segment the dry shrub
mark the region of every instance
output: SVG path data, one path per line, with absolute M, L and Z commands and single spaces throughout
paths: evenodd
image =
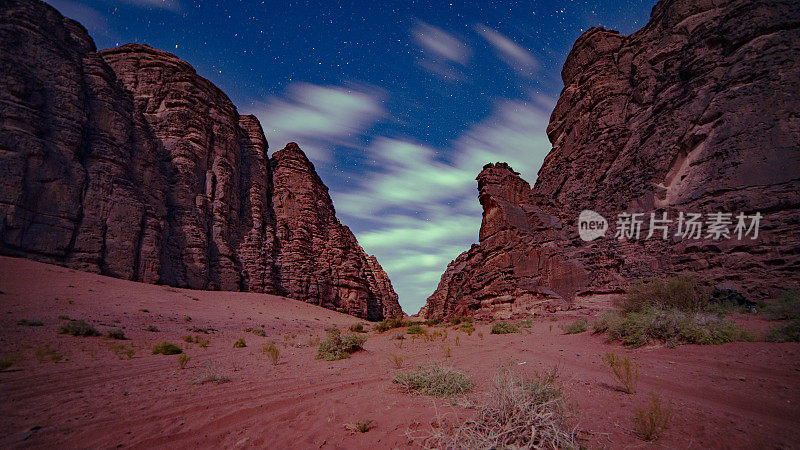
M 520 332 L 519 328 L 515 325 L 504 321 L 500 321 L 493 325 L 491 330 L 491 334 L 505 334 L 518 333 Z
M 185 354 L 181 354 L 178 359 L 178 361 L 179 369 L 183 370 L 184 369 L 191 358 L 187 355 Z
M 268 344 L 264 344 L 261 349 L 261 353 L 266 354 L 271 361 L 273 365 L 277 365 L 280 354 L 280 352 L 274 342 L 269 342 Z
M 532 379 L 525 379 L 513 371 L 511 365 L 501 368 L 495 379 L 486 404 L 480 407 L 476 418 L 462 422 L 454 427 L 439 426 L 423 439 L 425 448 L 467 449 L 526 449 L 530 448 L 575 449 L 580 447 L 576 437 L 577 430 L 569 427 L 567 409 L 560 389 L 556 383 L 557 372 L 556 368 L 542 376 L 538 376 Z
M 678 309 L 684 311 L 696 312 L 705 309 L 709 304 L 713 289 L 705 282 L 695 275 L 687 274 L 679 274 L 665 279 L 653 278 L 636 283 L 630 286 L 624 298 L 617 304 L 624 313 L 637 312 L 647 307 L 653 307 L 661 309 Z
M 70 321 L 61 325 L 58 330 L 58 333 L 63 334 L 68 334 L 74 336 L 99 336 L 100 334 L 92 325 L 87 323 L 83 320 L 70 320 Z
M 402 368 L 404 360 L 405 359 L 401 356 L 394 353 L 391 353 L 387 355 L 387 359 L 393 364 L 395 368 Z
M 362 422 L 358 422 L 345 424 L 345 429 L 350 431 L 364 433 L 370 430 L 372 427 L 373 420 L 370 419 Z
M 351 354 L 363 349 L 363 345 L 366 341 L 368 337 L 358 334 L 352 334 L 342 335 L 338 332 L 330 332 L 325 340 L 320 343 L 318 349 L 317 358 L 329 361 L 344 359 L 349 358 Z
M 205 383 L 221 384 L 230 381 L 229 378 L 221 373 L 216 363 L 210 361 L 207 362 L 203 371 L 191 381 L 191 384 L 207 384 Z
M 584 319 L 579 319 L 568 325 L 562 323 L 559 327 L 567 334 L 576 334 L 584 332 L 587 330 L 587 321 Z
M 427 366 L 419 366 L 416 370 L 399 374 L 394 378 L 393 382 L 400 385 L 403 390 L 410 392 L 416 392 L 436 397 L 450 397 L 466 393 L 472 390 L 474 384 L 471 378 L 464 373 L 450 367 L 438 364 L 432 364 Z
M 670 405 L 663 403 L 659 394 L 654 392 L 652 393 L 648 402 L 646 405 L 636 410 L 633 420 L 633 427 L 638 437 L 646 441 L 650 441 L 658 438 L 668 426 L 671 418 L 672 413 Z
M 638 372 L 638 367 L 635 362 L 631 361 L 627 356 L 621 357 L 613 353 L 608 353 L 604 356 L 603 360 L 609 368 L 611 374 L 623 387 L 623 391 L 629 394 L 634 394 L 639 375 Z
M 234 342 L 233 347 L 234 348 L 243 348 L 247 347 L 245 340 L 243 338 L 239 338 L 238 340 Z

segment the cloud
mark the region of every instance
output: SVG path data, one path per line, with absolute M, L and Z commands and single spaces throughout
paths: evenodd
M 530 78 L 540 66 L 538 60 L 527 50 L 499 32 L 480 24 L 476 24 L 474 28 L 476 32 L 482 36 L 494 49 L 500 59 L 522 76 Z
M 376 89 L 323 86 L 305 83 L 296 83 L 289 86 L 284 96 L 280 98 L 274 97 L 254 107 L 272 149 L 281 149 L 287 142 L 295 141 L 313 161 L 328 162 L 331 158 L 331 146 L 357 147 L 362 135 L 372 126 L 386 116 L 386 111 L 381 101 L 382 93 Z
M 182 11 L 182 6 L 179 0 L 113 0 L 108 3 L 122 3 L 141 8 L 154 9 L 161 9 L 174 12 Z
M 462 78 L 460 67 L 466 66 L 472 56 L 472 50 L 468 45 L 453 35 L 441 29 L 418 20 L 411 30 L 412 41 L 422 50 L 422 56 L 417 60 L 417 64 L 428 72 L 448 81 L 456 81 Z
M 99 36 L 111 37 L 111 34 L 107 18 L 98 11 L 88 6 L 80 4 L 70 0 L 47 0 L 47 3 L 57 9 L 63 16 L 74 20 L 82 24 L 88 30 L 90 35 L 94 37 Z
M 425 51 L 430 52 L 433 56 L 443 58 L 449 61 L 464 65 L 467 63 L 471 55 L 471 50 L 466 44 L 454 36 L 439 28 L 433 26 L 421 21 L 417 21 L 411 32 L 413 41 Z
M 350 191 L 331 191 L 339 217 L 353 229 L 361 245 L 371 254 L 375 254 L 391 279 L 406 313 L 415 314 L 436 287 L 448 263 L 476 242 L 481 221 L 481 208 L 478 202 L 475 177 L 487 162 L 507 161 L 531 184 L 545 156 L 551 147 L 545 132 L 555 100 L 533 94 L 522 100 L 503 100 L 496 102 L 491 114 L 459 135 L 448 148 L 436 149 L 408 138 L 375 138 L 367 150 L 369 156 L 374 162 L 375 170 L 363 176 L 359 184 Z

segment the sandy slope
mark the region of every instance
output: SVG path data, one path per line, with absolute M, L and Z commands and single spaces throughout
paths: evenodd
M 469 399 L 481 402 L 499 365 L 512 360 L 525 374 L 559 365 L 567 397 L 574 405 L 587 447 L 792 447 L 800 443 L 800 344 L 741 343 L 718 346 L 651 347 L 630 351 L 605 343 L 603 336 L 561 334 L 556 322 L 542 318 L 523 334 L 491 336 L 485 323 L 472 335 L 449 329 L 447 341 L 405 340 L 400 349 L 392 331 L 383 334 L 369 333 L 366 349 L 347 360 L 329 362 L 313 359 L 317 348 L 308 341 L 324 336 L 326 326 L 347 327 L 358 319 L 299 302 L 269 295 L 194 291 L 134 283 L 13 258 L 0 258 L 0 355 L 23 358 L 0 375 L 0 448 L 61 445 L 68 447 L 206 447 L 389 448 L 414 446 L 407 434 L 424 434 L 438 414 L 454 420 L 474 412 L 441 400 L 400 393 L 390 381 L 397 371 L 387 357 L 391 352 L 405 357 L 405 369 L 429 361 L 444 361 L 473 375 L 478 386 Z M 643 443 L 628 432 L 633 411 L 655 389 L 671 402 L 676 415 L 668 432 L 653 444 Z M 619 392 L 600 360 L 607 351 L 632 354 L 640 364 L 642 376 L 637 395 Z M 56 334 L 60 314 L 89 321 L 101 330 L 120 325 L 131 340 L 115 341 L 97 337 L 74 337 Z M 181 345 L 192 359 L 184 370 L 178 368 L 177 356 L 151 355 L 151 345 L 166 340 Z M 224 384 L 189 385 L 211 362 L 232 381 Z M 216 329 L 200 336 L 211 341 L 207 349 L 181 341 L 191 327 Z M 258 349 L 271 338 L 282 349 L 279 364 L 274 367 Z M 38 361 L 34 352 L 45 345 L 65 356 L 60 362 Z M 364 434 L 347 431 L 345 423 L 374 419 L 374 428 Z M 121 343 L 136 350 L 132 359 L 116 356 L 111 346 Z M 20 319 L 41 320 L 45 326 L 33 327 L 16 325 Z M 244 329 L 263 325 L 268 336 L 260 337 Z M 248 347 L 234 350 L 233 341 L 245 337 Z M 157 326 L 159 332 L 143 331 L 149 325 Z M 453 357 L 443 356 L 448 347 Z

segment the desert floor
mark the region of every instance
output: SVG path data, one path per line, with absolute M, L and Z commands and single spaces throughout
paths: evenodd
M 344 360 L 328 362 L 315 358 L 317 341 L 333 326 L 344 329 L 360 320 L 308 304 L 269 295 L 185 290 L 131 282 L 3 256 L 0 261 L 0 355 L 15 362 L 0 373 L 0 446 L 89 448 L 134 447 L 407 448 L 420 444 L 413 436 L 424 436 L 440 418 L 452 422 L 474 414 L 468 403 L 481 404 L 500 365 L 510 364 L 526 375 L 558 366 L 565 394 L 575 413 L 573 423 L 588 448 L 746 448 L 800 446 L 800 344 L 741 343 L 712 346 L 646 347 L 630 351 L 589 332 L 566 336 L 558 326 L 581 315 L 581 310 L 565 312 L 554 321 L 545 316 L 519 334 L 490 335 L 490 324 L 479 324 L 472 335 L 453 329 L 435 341 L 391 339 L 400 329 L 379 334 L 369 331 L 365 349 Z M 400 392 L 392 380 L 396 373 L 429 362 L 443 362 L 474 376 L 475 391 L 456 402 Z M 669 429 L 656 442 L 644 443 L 630 432 L 633 410 L 645 403 L 654 390 L 672 405 L 673 419 Z M 634 396 L 621 392 L 601 360 L 607 352 L 630 355 L 639 363 L 641 379 Z M 123 328 L 128 341 L 57 334 L 61 316 L 86 320 L 102 332 L 114 327 Z M 177 355 L 151 355 L 152 346 L 165 341 L 180 345 L 191 360 L 180 370 Z M 190 384 L 211 368 L 231 381 L 221 384 Z M 276 366 L 259 349 L 271 339 L 282 352 Z M 352 432 L 345 425 L 373 419 L 373 427 L 365 433 Z M 207 348 L 181 340 L 188 334 L 209 340 Z M 764 322 L 746 318 L 748 327 L 763 331 Z M 43 326 L 17 325 L 22 319 L 43 321 Z M 396 368 L 390 354 L 402 356 L 403 368 Z M 244 330 L 264 327 L 265 338 Z M 246 339 L 247 348 L 232 348 L 238 338 Z M 47 352 L 63 356 L 57 363 L 50 359 Z M 188 328 L 206 329 L 209 333 L 191 332 Z M 160 331 L 145 331 L 151 324 Z

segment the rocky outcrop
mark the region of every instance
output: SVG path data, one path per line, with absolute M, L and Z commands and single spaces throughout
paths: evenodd
M 2 0 L 0 98 L 0 169 L 4 178 L 0 185 L 0 252 L 128 279 L 199 289 L 239 290 L 282 294 L 366 318 L 379 319 L 399 311 L 396 295 L 381 268 L 366 255 L 348 229 L 338 223 L 327 189 L 295 143 L 268 159 L 265 135 L 255 116 L 241 116 L 226 95 L 176 56 L 144 45 L 131 44 L 98 52 L 84 28 L 41 2 Z
M 505 164 L 488 164 L 478 177 L 480 200 L 484 210 L 479 243 L 451 262 L 423 312 L 429 317 L 469 311 L 505 316 L 548 308 L 583 306 L 603 295 L 622 292 L 632 279 L 686 271 L 698 273 L 718 284 L 761 298 L 800 281 L 800 123 L 797 119 L 800 103 L 794 93 L 800 89 L 800 11 L 792 1 L 767 2 L 662 0 L 653 9 L 649 24 L 629 37 L 597 27 L 587 31 L 577 40 L 562 69 L 564 88 L 546 129 L 553 148 L 546 158 L 532 189 Z M 699 240 L 675 235 L 679 213 L 709 213 L 762 214 L 758 239 L 712 238 L 703 233 Z M 611 225 L 605 237 L 587 243 L 578 237 L 577 216 L 585 208 L 602 214 Z M 615 239 L 618 213 L 645 213 L 641 239 Z M 674 221 L 666 239 L 655 236 L 647 240 L 650 212 L 660 218 L 664 212 Z

